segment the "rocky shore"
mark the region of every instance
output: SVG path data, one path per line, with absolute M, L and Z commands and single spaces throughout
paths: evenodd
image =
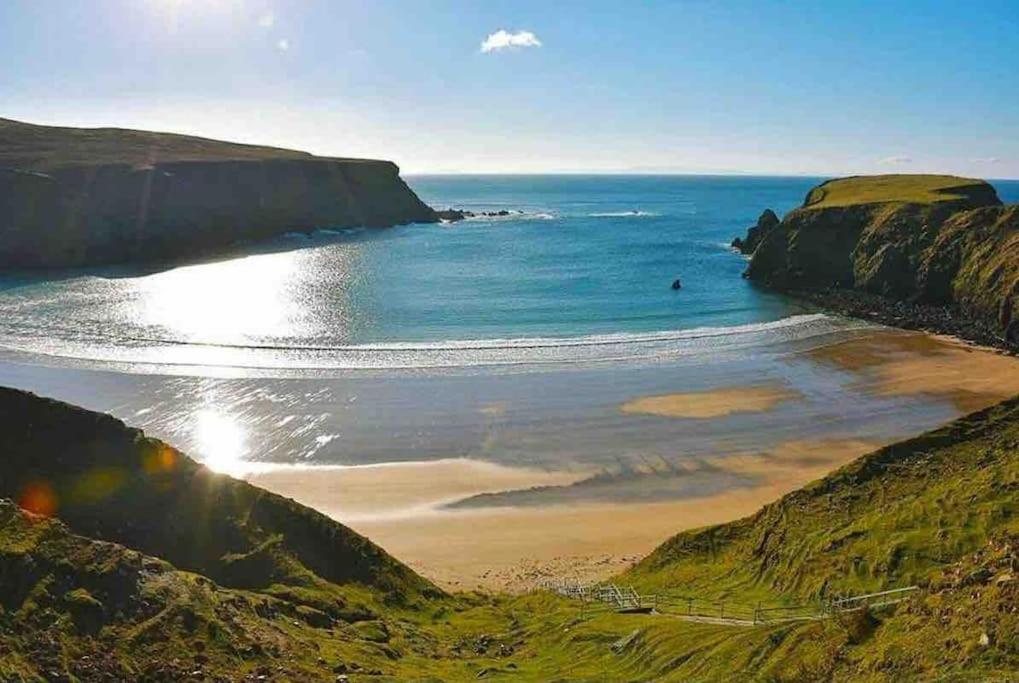
M 824 290 L 792 289 L 779 289 L 785 294 L 827 311 L 899 328 L 953 336 L 980 345 L 998 349 L 1013 355 L 1019 355 L 1019 343 L 1006 338 L 992 321 L 972 314 L 956 306 L 926 304 L 895 299 L 859 290 L 832 287 Z
M 448 208 L 448 209 L 436 211 L 436 215 L 440 220 L 448 222 L 458 222 L 469 218 L 484 217 L 506 217 L 516 214 L 522 214 L 522 211 L 512 211 L 505 210 L 474 212 L 469 210 L 456 208 Z

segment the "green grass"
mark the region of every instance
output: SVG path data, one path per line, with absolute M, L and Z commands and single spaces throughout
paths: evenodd
M 209 678 L 269 675 L 273 680 L 332 681 L 341 673 L 354 681 L 818 681 L 997 680 L 1019 669 L 1019 528 L 1019 398 L 925 434 L 874 452 L 740 521 L 676 535 L 619 580 L 649 591 L 740 601 L 795 604 L 838 593 L 857 593 L 918 583 L 921 593 L 896 608 L 857 618 L 751 627 L 691 623 L 667 616 L 581 612 L 577 603 L 542 592 L 518 597 L 478 594 L 400 596 L 378 581 L 329 581 L 311 567 L 300 529 L 325 523 L 286 508 L 273 513 L 275 532 L 238 536 L 245 548 L 228 553 L 225 561 L 270 568 L 267 582 L 229 587 L 138 550 L 78 535 L 56 519 L 31 516 L 0 501 L 0 680 L 42 680 L 56 670 L 77 681 L 98 678 L 97 672 L 125 679 L 179 679 L 198 671 Z M 92 420 L 91 431 L 105 447 L 125 428 L 109 418 L 82 411 L 69 415 L 62 436 L 83 441 L 75 421 Z M 137 500 L 109 495 L 102 499 L 86 496 L 90 510 L 112 504 L 123 521 Z M 202 508 L 203 516 L 247 514 L 249 524 L 264 513 L 237 506 Z M 75 469 L 69 455 L 53 449 L 45 451 L 61 468 Z M 163 481 L 192 505 L 191 491 L 174 479 Z M 0 448 L 10 454 L 11 425 L 4 426 Z M 395 570 L 383 558 L 375 568 L 382 575 Z M 247 501 L 245 490 L 226 497 L 231 501 Z M 105 450 L 110 466 L 119 450 Z M 134 445 L 148 442 L 133 432 Z
M 910 203 L 927 204 L 946 201 L 967 199 L 973 192 L 986 192 L 991 187 L 983 180 L 946 175 L 892 174 L 888 175 L 859 176 L 836 179 L 823 183 L 810 191 L 804 205 L 810 208 L 823 208 L 842 207 L 860 204 L 891 203 Z
M 78 534 L 118 542 L 148 554 L 162 557 L 178 568 L 206 575 L 219 583 L 236 588 L 289 590 L 293 600 L 305 589 L 326 594 L 336 585 L 354 584 L 386 593 L 391 602 L 427 599 L 441 594 L 436 588 L 367 539 L 322 514 L 247 483 L 214 473 L 167 445 L 106 416 L 16 390 L 0 389 L 0 452 L 3 456 L 0 496 L 15 500 L 32 499 L 26 492 L 45 490 L 49 507 Z M 357 605 L 333 601 L 328 608 L 337 614 L 359 610 Z
M 158 162 L 290 159 L 312 159 L 312 155 L 302 151 L 226 142 L 184 135 L 113 128 L 77 128 L 36 125 L 7 119 L 0 119 L 0 166 L 45 172 L 63 167 L 100 164 L 126 164 L 143 168 Z M 352 162 L 369 160 L 345 159 Z

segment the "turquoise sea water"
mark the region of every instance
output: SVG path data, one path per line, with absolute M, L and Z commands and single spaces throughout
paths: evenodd
M 213 262 L 156 270 L 120 269 L 0 276 L 0 347 L 55 358 L 147 365 L 210 366 L 299 369 L 401 368 L 596 361 L 670 356 L 814 335 L 835 324 L 740 278 L 746 260 L 727 247 L 767 207 L 781 214 L 799 205 L 816 178 L 650 176 L 413 176 L 407 181 L 431 206 L 512 212 L 507 217 L 483 217 L 452 224 L 411 225 L 381 230 L 320 230 L 310 235 L 293 234 Z M 1019 182 L 996 182 L 1004 200 L 1019 200 Z M 676 277 L 683 281 L 680 292 L 669 287 Z
M 435 230 L 414 231 L 385 242 L 384 252 L 373 256 L 374 270 L 381 275 L 373 285 L 381 315 L 369 334 L 379 339 L 571 336 L 684 329 L 705 326 L 731 326 L 777 319 L 790 313 L 782 298 L 761 291 L 739 277 L 746 262 L 727 247 L 768 206 L 782 212 L 797 206 L 817 179 L 607 176 L 431 177 L 411 177 L 410 182 L 426 202 L 439 207 L 454 206 L 477 211 L 524 211 L 522 216 L 474 219 Z M 679 276 L 684 288 L 676 293 L 669 286 Z

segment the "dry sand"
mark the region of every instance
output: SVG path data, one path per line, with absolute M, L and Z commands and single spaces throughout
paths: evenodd
M 364 534 L 445 588 L 460 589 L 481 587 L 523 591 L 544 576 L 572 576 L 586 581 L 605 578 L 627 567 L 670 536 L 685 529 L 726 521 L 753 513 L 758 507 L 879 445 L 870 441 L 822 441 L 814 443 L 794 442 L 768 453 L 737 455 L 720 462 L 722 467 L 762 476 L 762 486 L 706 497 L 664 503 L 600 504 L 538 508 L 506 508 L 447 510 L 437 508 L 444 502 L 476 492 L 576 481 L 577 473 L 548 473 L 459 459 L 428 463 L 412 463 L 350 468 L 285 468 L 249 475 L 249 481 L 324 512 Z
M 620 409 L 625 414 L 645 414 L 666 417 L 693 418 L 707 419 L 745 412 L 763 412 L 771 409 L 780 403 L 800 397 L 801 393 L 779 383 L 724 388 L 705 391 L 681 393 L 644 397 L 625 402 Z

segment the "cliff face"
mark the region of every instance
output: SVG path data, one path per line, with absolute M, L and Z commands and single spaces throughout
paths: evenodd
M 1019 338 L 1019 322 L 1013 314 L 1019 292 L 1019 206 L 1002 206 L 990 184 L 972 181 L 941 190 L 929 197 L 885 198 L 862 191 L 858 202 L 838 192 L 832 193 L 839 201 L 826 201 L 825 184 L 811 191 L 804 206 L 789 213 L 776 228 L 766 234 L 754 252 L 745 276 L 778 289 L 819 290 L 833 288 L 854 289 L 900 301 L 955 307 L 990 323 L 1011 341 Z M 865 177 L 851 180 L 867 191 Z
M 6 147 L 0 155 L 0 267 L 15 268 L 79 266 L 119 262 L 165 260 L 208 254 L 237 243 L 263 239 L 291 231 L 305 231 L 321 227 L 382 227 L 414 222 L 435 222 L 438 216 L 401 180 L 397 165 L 384 161 L 318 158 L 303 153 L 134 131 L 104 130 L 83 137 L 82 131 L 0 122 L 0 139 Z

